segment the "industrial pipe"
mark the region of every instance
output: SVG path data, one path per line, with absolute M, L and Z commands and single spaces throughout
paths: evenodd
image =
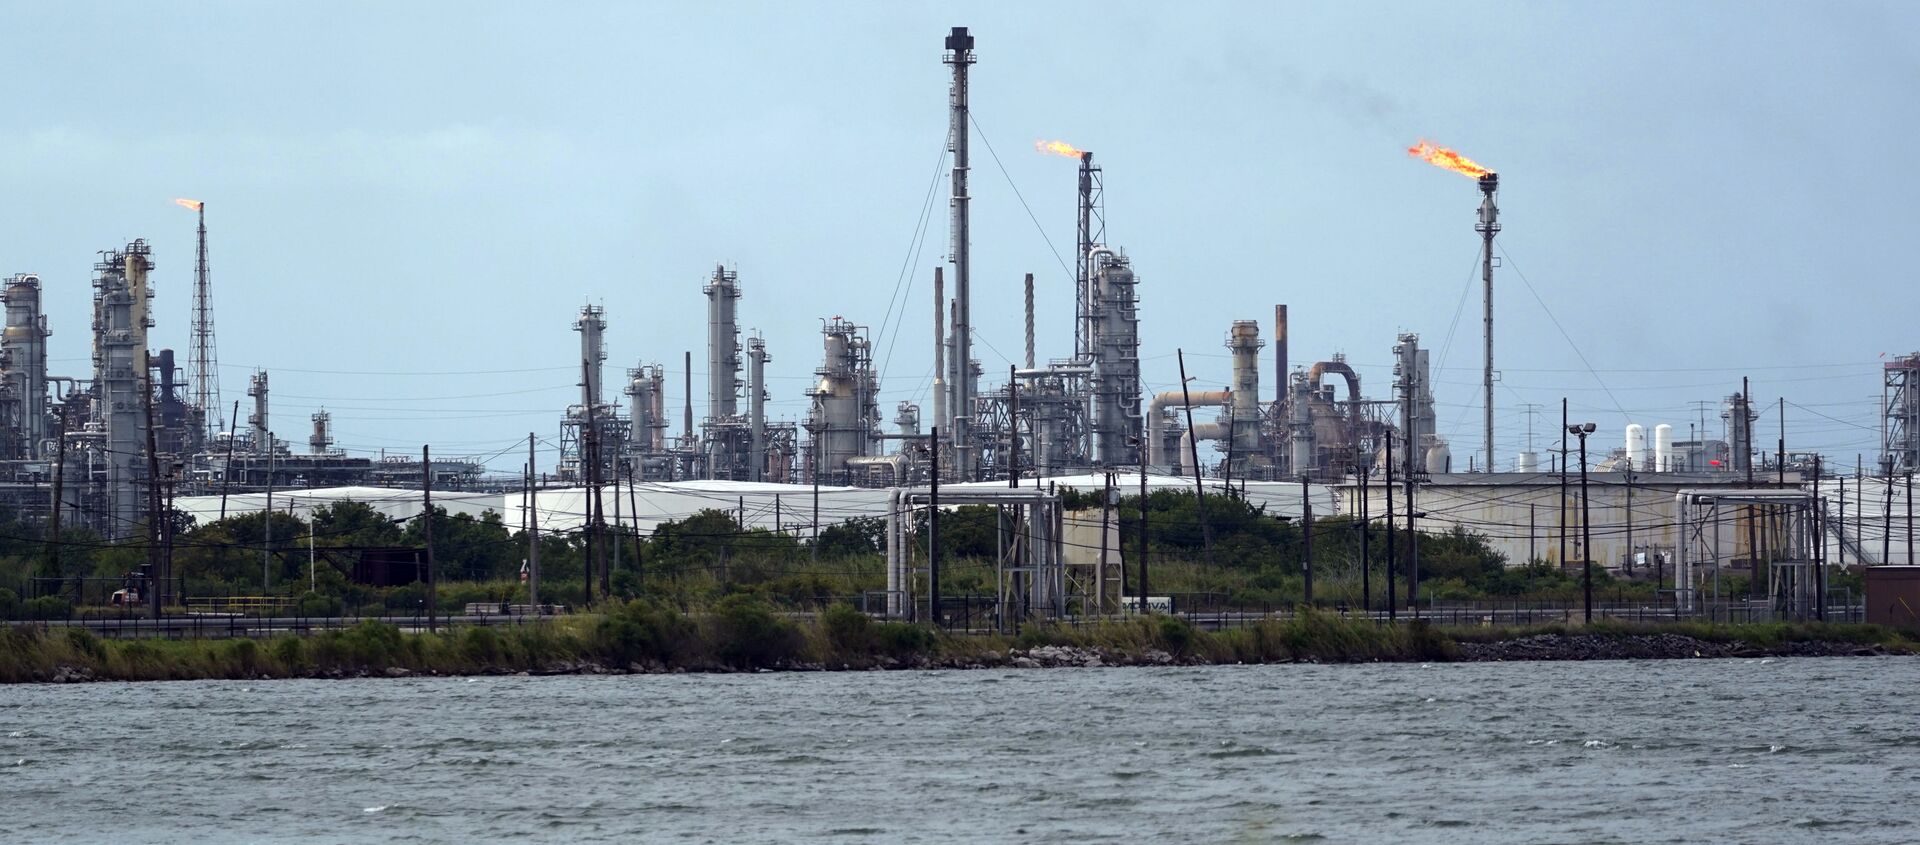
M 1232 400 L 1232 391 L 1228 390 L 1192 391 L 1191 393 L 1173 391 L 1158 393 L 1152 398 L 1147 421 L 1149 465 L 1163 466 L 1168 464 L 1164 452 L 1160 424 L 1163 411 L 1168 408 L 1186 407 L 1185 402 L 1192 401 L 1192 407 L 1227 406 Z
M 1196 435 L 1199 440 L 1217 441 L 1226 439 L 1230 433 L 1230 427 L 1227 423 L 1214 422 L 1210 423 L 1198 423 L 1182 434 L 1179 451 L 1182 456 L 1192 454 L 1195 445 Z M 1199 473 L 1198 465 L 1191 467 L 1184 467 L 1180 475 L 1197 477 Z
M 1309 371 L 1308 378 L 1310 386 L 1318 388 L 1325 373 L 1332 372 L 1341 374 L 1347 383 L 1350 402 L 1361 402 L 1360 379 L 1353 369 L 1342 361 L 1324 361 L 1313 364 Z
M 847 458 L 844 463 L 850 469 L 864 470 L 874 466 L 885 466 L 893 473 L 892 477 L 885 486 L 897 486 L 907 483 L 907 458 L 905 454 L 896 453 L 891 455 L 875 456 L 861 456 Z M 890 436 L 882 435 L 883 439 Z

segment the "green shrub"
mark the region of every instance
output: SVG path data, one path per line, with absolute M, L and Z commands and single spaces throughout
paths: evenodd
M 26 618 L 36 620 L 45 620 L 66 619 L 71 615 L 72 605 L 66 598 L 59 596 L 43 596 L 26 601 L 23 608 Z
M 725 664 L 737 668 L 763 668 L 776 666 L 792 660 L 798 654 L 800 643 L 799 632 L 793 624 L 775 615 L 767 603 L 756 595 L 741 593 L 724 597 L 714 607 L 709 617 L 716 656 Z
M 926 626 L 900 622 L 883 622 L 872 626 L 871 641 L 880 652 L 897 659 L 925 655 L 935 646 L 935 633 Z
M 459 649 L 462 657 L 474 668 L 484 668 L 497 665 L 502 652 L 501 637 L 492 628 L 483 626 L 472 626 L 464 630 L 459 636 Z
M 63 631 L 68 644 L 74 652 L 98 664 L 104 665 L 107 659 L 107 651 L 104 643 L 88 628 L 70 627 Z
M 871 621 L 867 615 L 844 603 L 836 603 L 822 612 L 819 618 L 819 625 L 828 642 L 836 651 L 847 654 L 862 654 L 870 647 Z
M 233 665 L 241 671 L 250 674 L 259 671 L 261 662 L 261 650 L 258 642 L 250 638 L 238 638 L 227 641 L 225 645 L 227 656 Z
M 353 665 L 360 668 L 380 668 L 395 665 L 406 653 L 407 643 L 397 626 L 383 622 L 365 621 L 337 635 L 338 643 L 341 649 L 341 655 Z
M 285 671 L 291 673 L 302 671 L 308 664 L 305 640 L 297 635 L 287 634 L 275 638 L 270 642 L 268 650 L 274 661 Z
M 609 607 L 594 629 L 593 644 L 596 652 L 611 663 L 624 664 L 645 660 L 653 660 L 666 663 L 688 656 L 698 648 L 698 637 L 694 623 L 673 606 L 644 601 L 635 601 Z
M 340 597 L 320 594 L 310 593 L 302 597 L 299 601 L 296 608 L 297 615 L 305 617 L 337 617 L 341 615 L 343 610 L 343 603 Z
M 1157 641 L 1170 653 L 1176 655 L 1185 655 L 1193 640 L 1195 632 L 1190 623 L 1182 618 L 1174 616 L 1158 616 Z
M 21 602 L 17 593 L 9 589 L 0 589 L 0 619 L 9 620 L 19 618 L 22 609 Z

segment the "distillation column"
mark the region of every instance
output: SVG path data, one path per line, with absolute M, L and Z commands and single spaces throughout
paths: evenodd
M 141 497 L 137 486 L 145 459 L 143 386 L 146 361 L 145 349 L 149 290 L 146 279 L 151 266 L 147 244 L 138 239 L 119 251 L 110 252 L 95 266 L 96 314 L 95 332 L 97 389 L 94 420 L 104 423 L 106 478 L 106 508 L 101 526 L 102 533 L 110 537 L 126 536 L 139 520 Z
M 737 304 L 741 295 L 736 272 L 726 270 L 725 265 L 717 265 L 710 280 L 702 289 L 708 300 L 708 417 L 715 422 L 736 416 L 741 364 L 737 322 Z
M 582 390 L 582 405 L 596 408 L 601 402 L 601 368 L 606 356 L 604 349 L 604 332 L 607 326 L 603 308 L 589 304 L 582 307 L 573 328 L 581 334 Z
M 330 414 L 322 408 L 311 415 L 312 431 L 309 440 L 310 453 L 316 455 L 324 455 L 328 453 L 334 441 L 330 432 Z
M 46 339 L 49 334 L 41 308 L 41 284 L 38 275 L 22 274 L 7 279 L 4 287 L 5 323 L 4 334 L 0 336 L 0 361 L 4 361 L 4 381 L 18 400 L 16 421 L 22 441 L 21 458 L 41 457 L 47 439 L 49 414 L 46 381 Z
M 1107 467 L 1137 465 L 1142 424 L 1136 279 L 1126 259 L 1105 247 L 1096 247 L 1089 257 L 1093 276 L 1092 306 L 1096 315 L 1091 322 L 1089 342 L 1093 363 L 1092 429 L 1096 464 Z
M 248 394 L 254 401 L 254 410 L 248 418 L 252 448 L 256 454 L 267 454 L 273 451 L 269 426 L 269 380 L 267 370 L 257 370 L 250 378 Z
M 767 441 L 764 403 L 766 395 L 764 369 L 770 357 L 766 351 L 764 338 L 757 334 L 749 339 L 748 352 L 750 362 L 749 375 L 749 481 L 766 481 L 767 453 Z

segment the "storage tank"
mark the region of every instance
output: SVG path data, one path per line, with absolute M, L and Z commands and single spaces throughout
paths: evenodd
M 1625 455 L 1630 469 L 1643 470 L 1648 469 L 1645 428 L 1639 424 L 1628 424 L 1625 429 Z
M 1438 474 L 1450 472 L 1450 448 L 1445 440 L 1437 440 L 1428 449 L 1425 456 L 1425 471 L 1429 474 Z
M 1673 456 L 1673 425 L 1663 423 L 1654 426 L 1654 440 L 1655 472 L 1671 472 L 1675 471 Z
M 1522 473 L 1533 473 L 1538 472 L 1538 453 L 1531 451 L 1523 451 L 1518 454 L 1516 461 L 1516 471 Z

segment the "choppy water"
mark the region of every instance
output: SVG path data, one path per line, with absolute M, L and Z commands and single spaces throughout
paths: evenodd
M 1920 683 L 1920 659 L 1817 659 L 1521 664 L 1227 667 L 1144 669 L 104 684 L 0 687 L 0 840 L 24 842 L 469 842 L 479 835 L 559 841 L 1266 841 L 1319 838 L 1338 842 L 1902 842 L 1920 840 L 1910 801 L 1920 793 L 1920 724 L 1909 699 Z

